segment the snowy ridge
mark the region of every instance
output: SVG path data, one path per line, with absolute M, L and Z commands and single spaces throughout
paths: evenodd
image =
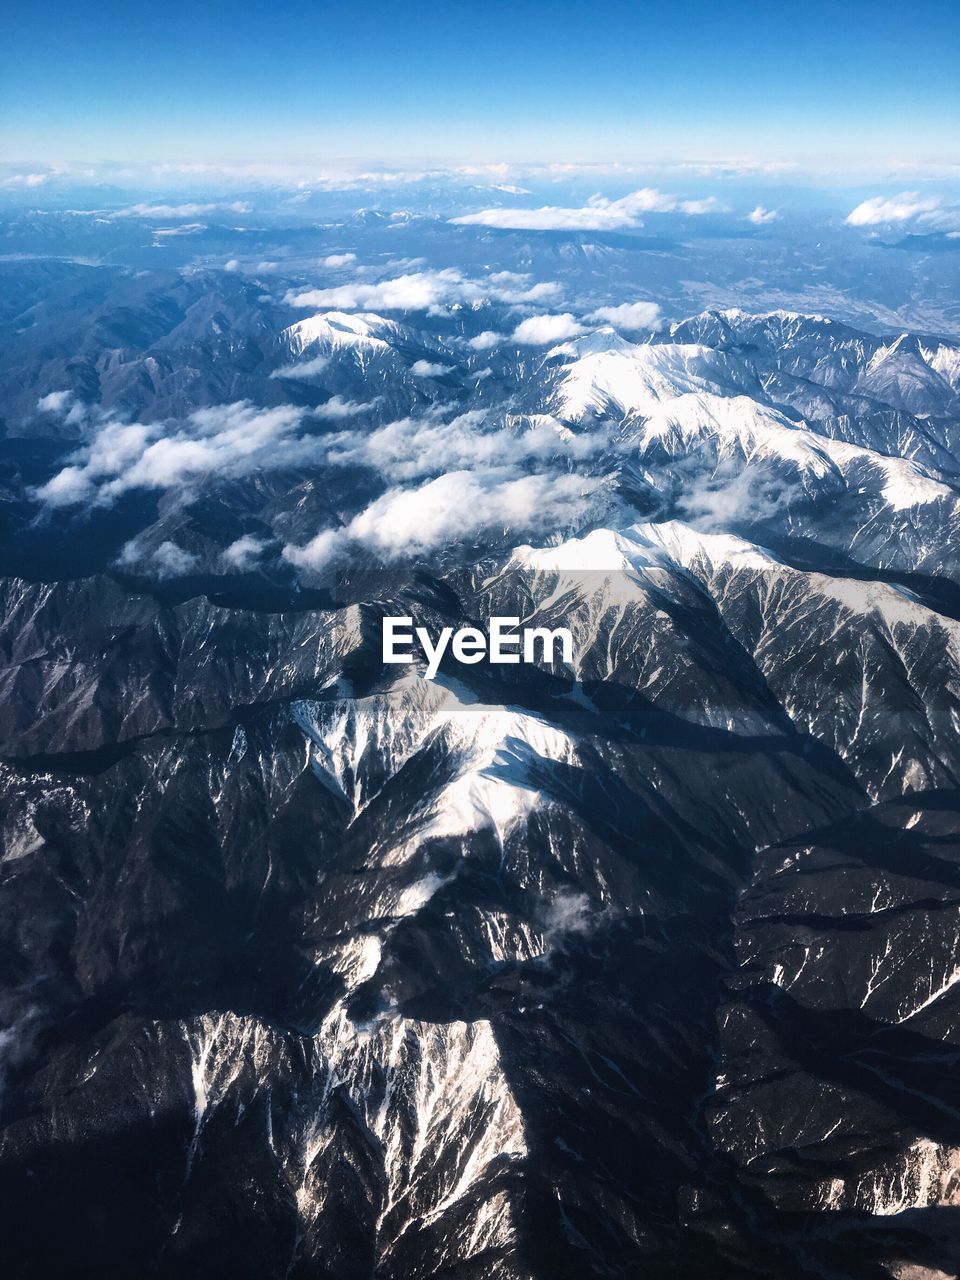
M 392 346 L 381 334 L 386 333 L 396 334 L 401 328 L 394 323 L 372 313 L 350 313 L 333 311 L 318 314 L 298 322 L 283 331 L 281 337 L 287 344 L 294 355 L 300 355 L 309 347 L 316 345 L 330 350 L 387 351 Z
M 554 394 L 555 411 L 559 417 L 575 423 L 588 416 L 614 412 L 623 415 L 651 414 L 663 404 L 687 393 L 725 391 L 729 394 L 756 389 L 756 377 L 738 361 L 709 347 L 698 345 L 639 345 L 628 343 L 617 335 L 603 330 L 586 341 L 555 349 L 555 354 L 573 358 L 561 368 Z
M 577 744 L 568 736 L 535 715 L 508 707 L 479 705 L 454 681 L 416 679 L 406 680 L 395 692 L 341 703 L 298 703 L 294 717 L 311 744 L 311 765 L 327 784 L 352 805 L 356 816 L 413 754 L 429 748 L 440 752 L 451 774 L 439 792 L 425 799 L 410 815 L 415 831 L 414 846 L 430 838 L 461 835 L 491 827 L 500 841 L 541 802 L 540 792 L 531 778 L 529 764 L 538 761 L 574 761 Z M 408 891 L 395 908 L 400 915 L 418 909 L 438 885 L 433 882 L 422 890 Z M 392 856 L 402 863 L 412 847 L 408 839 Z

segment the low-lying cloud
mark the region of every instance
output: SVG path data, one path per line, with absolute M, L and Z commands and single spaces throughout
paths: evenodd
M 269 540 L 248 534 L 242 536 L 226 547 L 221 556 L 222 563 L 225 568 L 238 571 L 244 571 L 250 569 L 259 561 L 269 544 Z
M 420 378 L 431 378 L 440 377 L 450 372 L 453 366 L 443 364 L 429 361 L 424 359 L 419 359 L 413 363 L 410 370 L 413 376 Z
M 303 467 L 359 467 L 375 472 L 394 485 L 448 472 L 470 469 L 496 472 L 502 480 L 506 469 L 524 470 L 546 464 L 564 473 L 593 457 L 610 443 L 603 431 L 575 434 L 547 415 L 506 419 L 479 409 L 453 415 L 441 405 L 378 427 L 351 428 L 311 433 L 305 429 L 311 421 L 345 422 L 376 407 L 377 401 L 360 404 L 335 396 L 316 409 L 285 405 L 264 409 L 245 401 L 199 410 L 178 423 L 128 423 L 106 418 L 92 428 L 92 437 L 51 480 L 34 491 L 34 496 L 47 507 L 110 506 L 131 490 L 184 490 L 211 477 L 228 479 Z
M 466 540 L 488 531 L 535 533 L 578 526 L 595 507 L 603 482 L 600 478 L 550 472 L 511 477 L 502 474 L 459 471 L 447 473 L 414 488 L 392 488 L 340 528 L 323 530 L 306 544 L 285 546 L 283 556 L 297 566 L 320 572 L 343 560 L 353 549 L 364 550 L 386 561 L 421 554 Z
M 399 419 L 372 431 L 345 431 L 329 439 L 327 457 L 328 464 L 368 467 L 381 473 L 389 482 L 408 481 L 445 471 L 471 470 L 497 470 L 547 463 L 564 468 L 599 454 L 610 442 L 602 429 L 582 434 L 573 433 L 547 415 L 503 421 L 474 409 L 445 421 L 439 410 L 420 417 Z
M 154 547 L 147 546 L 142 539 L 136 538 L 124 545 L 116 561 L 121 567 L 148 573 L 153 577 L 163 580 L 186 576 L 196 569 L 199 557 L 167 539 Z
M 298 465 L 317 455 L 318 439 L 296 434 L 311 411 L 291 405 L 262 409 L 246 401 L 197 410 L 181 423 L 129 423 L 105 418 L 95 430 L 92 440 L 75 454 L 68 465 L 34 493 L 47 506 L 109 505 L 133 489 L 175 489 L 213 474 L 227 478 L 248 474 L 257 469 L 272 470 Z
M 486 330 L 467 340 L 466 344 L 471 350 L 478 351 L 483 351 L 491 349 L 501 344 L 504 340 L 503 335 L 494 331 Z

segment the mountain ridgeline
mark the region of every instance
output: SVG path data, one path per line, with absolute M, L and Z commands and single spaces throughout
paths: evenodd
M 926 334 L 871 334 L 819 315 L 712 310 L 643 334 L 577 321 L 566 338 L 533 346 L 515 339 L 516 293 L 438 312 L 297 308 L 242 271 L 155 272 L 50 261 L 12 263 L 0 361 L 7 434 L 1 439 L 0 896 L 0 1195 L 5 1275 L 323 1280 L 610 1280 L 651 1276 L 689 1280 L 942 1280 L 960 1269 L 960 440 L 960 343 Z M 508 617 L 572 632 L 572 662 L 508 665 L 383 666 L 381 620 L 406 615 L 434 633 Z

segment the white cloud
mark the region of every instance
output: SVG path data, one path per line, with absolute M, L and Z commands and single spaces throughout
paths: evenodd
M 318 356 L 308 360 L 280 367 L 270 374 L 271 379 L 290 379 L 305 380 L 316 376 L 324 372 L 331 362 L 331 358 L 327 356 Z
M 234 541 L 223 551 L 221 559 L 225 567 L 242 571 L 251 567 L 260 557 L 265 549 L 269 545 L 268 540 L 247 534 Z
M 347 400 L 339 395 L 334 395 L 322 405 L 312 411 L 312 417 L 328 420 L 337 420 L 350 418 L 371 410 L 380 403 L 382 397 L 377 397 L 368 402 L 358 402 Z
M 705 199 L 687 200 L 661 192 L 655 188 L 642 188 L 614 202 L 597 194 L 581 207 L 546 206 L 536 209 L 496 208 L 459 216 L 450 220 L 454 225 L 475 225 L 501 229 L 540 231 L 561 230 L 586 231 L 607 231 L 634 228 L 642 225 L 642 215 L 652 213 L 680 213 L 694 216 L 723 211 L 723 206 L 712 196 Z
M 747 216 L 747 220 L 756 225 L 767 225 L 779 219 L 779 211 L 775 210 L 767 210 L 763 206 L 758 204 Z
M 168 539 L 151 550 L 146 548 L 139 539 L 134 539 L 124 545 L 118 557 L 118 562 L 121 566 L 145 570 L 162 579 L 184 576 L 196 566 L 198 558 Z
M 454 268 L 406 273 L 395 278 L 374 283 L 359 281 L 331 288 L 287 292 L 284 300 L 288 305 L 345 310 L 444 312 L 451 305 L 473 305 L 492 300 L 510 304 L 545 302 L 557 299 L 561 293 L 560 286 L 553 282 L 530 284 L 529 277 L 510 272 L 495 273 L 482 280 L 471 280 Z
M 879 196 L 867 199 L 853 209 L 844 221 L 850 226 L 869 227 L 887 224 L 899 224 L 911 222 L 928 230 L 949 230 L 960 226 L 960 207 L 947 205 L 937 196 L 923 196 L 917 191 L 906 191 L 891 197 Z
M 530 317 L 517 325 L 512 335 L 512 341 L 524 345 L 543 345 L 567 340 L 583 333 L 583 328 L 571 313 L 561 313 L 557 315 L 542 315 Z
M 424 553 L 477 536 L 483 530 L 535 531 L 576 526 L 592 507 L 602 481 L 568 474 L 534 474 L 508 479 L 465 471 L 449 472 L 412 489 L 390 489 L 340 530 L 324 530 L 304 546 L 287 545 L 282 554 L 297 566 L 320 570 L 346 555 L 352 544 L 387 560 Z
M 478 351 L 482 351 L 491 349 L 499 345 L 504 340 L 502 335 L 493 331 L 487 330 L 467 340 L 467 345 L 471 350 Z
M 593 312 L 589 318 L 629 329 L 651 329 L 659 327 L 662 318 L 659 305 L 652 302 L 639 301 L 632 303 L 626 303 L 615 306 L 602 307 Z
M 396 483 L 446 471 L 470 470 L 503 472 L 504 468 L 521 467 L 529 463 L 552 461 L 563 467 L 599 453 L 610 441 L 600 429 L 581 435 L 563 431 L 559 423 L 545 415 L 529 419 L 517 419 L 506 425 L 481 410 L 471 410 L 444 422 L 441 409 L 418 418 L 404 418 L 370 431 L 346 431 L 331 439 L 327 460 L 329 464 L 365 466 L 381 472 L 388 481 Z
M 274 470 L 316 458 L 322 446 L 315 437 L 299 437 L 295 433 L 310 410 L 287 405 L 263 410 L 247 401 L 198 410 L 181 423 L 124 423 L 105 418 L 90 443 L 76 453 L 67 466 L 34 493 L 39 500 L 51 506 L 67 506 L 85 503 L 109 504 L 131 489 L 176 489 L 213 473 L 226 477 L 245 475 L 257 469 Z
M 450 372 L 453 366 L 445 365 L 441 363 L 432 363 L 423 359 L 415 361 L 411 368 L 411 372 L 415 377 L 422 378 L 432 378 L 441 376 L 446 373 Z
M 38 400 L 36 408 L 38 413 L 62 417 L 65 424 L 69 426 L 78 426 L 84 423 L 92 411 L 81 401 L 77 397 L 73 391 L 64 390 L 49 393 Z
M 337 269 L 346 267 L 356 262 L 357 258 L 356 254 L 352 252 L 344 252 L 346 253 L 332 254 L 327 256 L 321 260 L 321 266 L 330 269 Z
M 68 390 L 58 390 L 47 394 L 39 399 L 37 403 L 37 411 L 41 413 L 56 415 L 67 412 L 74 402 L 75 398 L 73 392 Z
M 529 428 L 488 420 L 484 411 L 474 411 L 446 421 L 443 406 L 372 430 L 343 429 L 333 433 L 299 434 L 305 420 L 345 421 L 375 408 L 379 400 L 360 404 L 336 395 L 314 410 L 291 406 L 261 409 L 246 401 L 199 410 L 180 423 L 125 423 L 103 418 L 91 439 L 54 477 L 34 493 L 47 506 L 109 505 L 131 489 L 181 489 L 212 475 L 227 479 L 288 468 L 351 465 L 371 467 L 393 482 L 453 469 L 518 465 L 533 459 L 559 458 L 565 466 L 593 453 L 605 443 L 601 433 L 563 436 L 550 418 Z

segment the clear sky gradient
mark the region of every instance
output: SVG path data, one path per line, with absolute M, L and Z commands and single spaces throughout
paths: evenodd
M 54 0 L 8 7 L 0 51 L 0 143 L 6 161 L 135 161 L 141 163 L 314 163 L 361 157 L 389 163 L 760 158 L 856 167 L 875 162 L 956 163 L 960 158 L 960 5 L 957 0 L 757 2 L 753 0 L 684 0 L 655 4 L 640 0 L 487 0 L 483 3 L 416 0 L 346 4 L 276 1 L 138 3 L 133 0 Z

